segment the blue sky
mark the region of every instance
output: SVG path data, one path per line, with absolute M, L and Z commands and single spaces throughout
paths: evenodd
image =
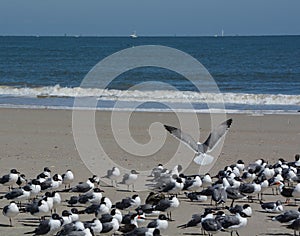
M 127 36 L 135 29 L 139 35 L 153 36 L 162 35 L 185 35 L 189 36 L 196 35 L 211 35 L 220 34 L 222 27 L 227 35 L 273 35 L 300 34 L 300 0 L 294 0 L 200 0 L 153 0 L 149 1 L 139 0 L 45 0 L 0 0 L 0 35 L 88 35 L 111 36 Z

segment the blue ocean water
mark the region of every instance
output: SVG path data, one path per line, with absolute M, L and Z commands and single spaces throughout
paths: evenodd
M 140 37 L 133 39 L 126 37 L 0 37 L 0 106 L 26 106 L 73 107 L 74 96 L 97 96 L 98 91 L 79 89 L 81 82 L 87 73 L 101 60 L 110 55 L 123 49 L 144 45 L 161 45 L 175 48 L 191 55 L 203 64 L 214 78 L 224 98 L 226 108 L 234 110 L 300 110 L 300 36 L 268 36 L 264 37 Z M 198 91 L 185 79 L 176 73 L 165 69 L 145 67 L 132 70 L 117 77 L 108 87 L 102 107 L 108 108 L 114 106 L 115 97 L 123 102 L 126 109 L 128 102 L 145 101 L 144 109 L 165 109 L 159 103 L 176 103 L 179 108 L 184 99 L 181 94 L 173 91 L 159 91 L 155 93 L 143 93 L 134 91 L 124 94 L 131 87 L 142 82 L 151 81 L 165 82 L 174 86 L 181 91 L 189 91 L 188 96 L 192 99 L 194 107 L 199 110 L 208 108 L 198 95 Z M 210 95 L 213 101 L 214 94 Z

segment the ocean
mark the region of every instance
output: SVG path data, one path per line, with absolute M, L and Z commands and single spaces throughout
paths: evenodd
M 214 93 L 206 94 L 206 100 L 202 97 L 201 92 L 180 74 L 166 69 L 153 67 L 142 67 L 125 72 L 112 81 L 106 89 L 88 88 L 80 87 L 81 83 L 89 71 L 101 60 L 121 50 L 144 45 L 162 45 L 180 50 L 197 59 L 210 73 L 217 85 L 222 95 L 227 112 L 268 112 L 295 113 L 300 111 L 300 36 L 220 37 L 139 37 L 135 39 L 127 37 L 31 37 L 1 36 L 0 41 L 0 107 L 21 107 L 67 109 L 72 109 L 75 97 L 95 97 L 99 96 L 97 109 L 113 109 L 118 101 L 118 108 L 129 109 L 136 106 L 139 110 L 152 110 L 167 111 L 171 107 L 184 110 L 191 108 L 185 105 L 187 99 L 192 105 L 194 110 L 200 111 L 208 111 L 207 102 L 211 103 L 218 102 Z M 147 91 L 141 91 L 132 87 L 144 82 L 150 83 L 154 81 L 172 85 L 176 90 L 161 89 L 158 85 Z

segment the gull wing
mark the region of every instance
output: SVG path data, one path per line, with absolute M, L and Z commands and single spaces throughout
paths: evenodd
M 198 152 L 198 146 L 196 141 L 188 134 L 183 132 L 179 129 L 178 128 L 166 125 L 164 125 L 165 129 L 172 135 L 177 138 L 181 141 L 187 145 L 192 149 L 197 152 Z
M 202 144 L 204 154 L 207 150 L 212 150 L 220 140 L 226 133 L 230 127 L 232 123 L 232 119 L 228 119 L 222 123 L 216 128 L 211 132 L 206 141 Z

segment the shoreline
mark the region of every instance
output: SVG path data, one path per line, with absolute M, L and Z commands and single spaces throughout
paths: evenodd
M 185 113 L 208 114 L 214 113 L 215 114 L 221 113 L 228 114 L 240 114 L 257 116 L 268 115 L 300 115 L 300 110 L 248 110 L 226 109 L 222 110 L 212 109 L 167 109 L 145 108 L 137 108 L 139 109 L 131 108 L 133 109 L 127 108 L 88 108 L 84 108 L 61 106 L 53 106 L 31 105 L 18 105 L 4 104 L 0 104 L 0 109 L 12 109 L 45 110 L 55 110 L 64 111 L 77 110 L 87 111 L 94 110 L 97 112 L 105 111 L 106 112 L 110 112 L 114 111 L 121 112 L 135 112 L 166 113 L 170 113 L 174 112 Z

